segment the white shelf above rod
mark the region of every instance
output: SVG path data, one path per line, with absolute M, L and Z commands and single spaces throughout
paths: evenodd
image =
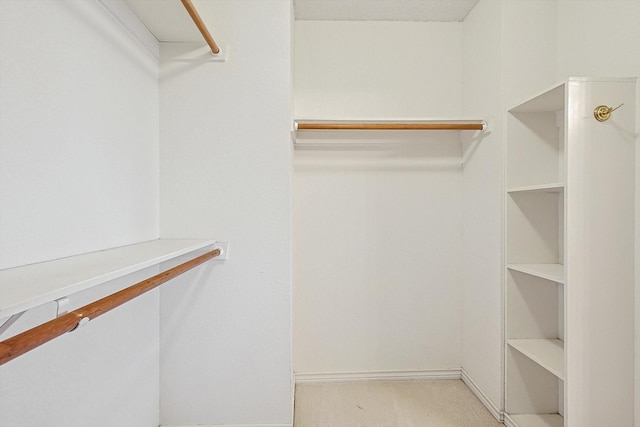
M 107 282 L 181 256 L 219 246 L 223 249 L 224 254 L 216 259 L 227 259 L 227 243 L 209 239 L 159 239 L 50 261 L 2 270 L 0 270 L 0 321 L 41 305 L 99 285 Z
M 20 333 L 0 342 L 0 366 L 68 332 L 73 331 L 94 319 L 156 288 L 162 284 L 212 259 L 221 255 L 223 251 L 222 247 L 217 246 L 207 252 L 151 277 L 72 311 L 59 315 L 54 319 Z

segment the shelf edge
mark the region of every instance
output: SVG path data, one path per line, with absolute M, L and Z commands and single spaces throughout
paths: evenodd
M 4 319 L 67 296 L 89 289 L 147 268 L 170 260 L 192 252 L 204 249 L 215 244 L 217 240 L 209 239 L 157 239 L 149 241 L 87 253 L 49 261 L 2 270 L 0 270 L 0 278 L 5 273 L 19 274 L 23 272 L 27 275 L 29 269 L 35 267 L 41 269 L 48 266 L 62 263 L 66 264 L 79 259 L 90 257 L 98 258 L 99 254 L 107 252 L 111 255 L 118 251 L 124 251 L 137 246 L 150 245 L 154 243 L 175 242 L 183 241 L 185 245 L 181 247 L 171 249 L 149 258 L 138 261 L 132 264 L 118 267 L 104 272 L 93 277 L 84 278 L 54 289 L 45 291 L 36 295 L 17 302 L 8 302 L 4 308 L 0 308 L 0 319 Z M 9 281 L 11 277 L 4 277 L 2 282 Z M 33 280 L 39 280 L 36 276 Z
M 545 265 L 552 265 L 565 267 L 561 264 L 510 264 L 506 266 L 509 270 L 516 271 L 533 276 L 547 280 L 562 284 L 565 284 L 564 274 L 561 276 L 550 274 L 537 270 L 532 266 Z
M 512 194 L 540 193 L 560 193 L 564 192 L 565 185 L 561 183 L 551 183 L 547 184 L 534 185 L 526 186 L 522 186 L 507 188 L 507 193 Z

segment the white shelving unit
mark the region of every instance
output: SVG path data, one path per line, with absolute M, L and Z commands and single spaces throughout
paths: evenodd
M 510 109 L 507 115 L 506 217 L 505 350 L 505 424 L 512 427 L 596 427 L 604 425 L 631 425 L 633 410 L 633 362 L 634 212 L 635 79 L 572 78 Z M 594 109 L 600 105 L 616 106 L 623 103 L 626 111 L 616 110 L 608 121 L 600 122 L 594 119 Z
M 168 261 L 186 254 L 213 248 L 216 244 L 216 240 L 204 239 L 159 239 L 150 241 L 34 264 L 4 270 L 0 270 L 0 320 L 4 319 L 44 304 L 93 287 L 160 263 Z

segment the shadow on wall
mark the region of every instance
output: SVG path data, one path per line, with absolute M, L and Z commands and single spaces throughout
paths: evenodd
M 491 132 L 485 130 L 480 132 L 422 131 L 358 131 L 308 131 L 293 136 L 296 153 L 295 166 L 297 170 L 348 170 L 352 171 L 389 170 L 431 170 L 460 169 L 481 143 Z

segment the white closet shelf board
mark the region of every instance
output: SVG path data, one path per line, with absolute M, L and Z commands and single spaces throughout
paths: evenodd
M 49 261 L 7 269 L 0 271 L 0 320 L 43 304 L 124 276 L 192 252 L 212 247 L 217 241 L 209 239 L 160 239 Z
M 546 184 L 527 186 L 508 188 L 507 192 L 511 194 L 541 193 L 562 193 L 564 190 L 564 185 L 560 183 L 549 183 L 551 184 Z
M 507 341 L 508 345 L 523 354 L 560 379 L 564 381 L 564 345 L 563 341 L 556 339 L 511 339 Z
M 513 424 L 514 424 L 518 427 L 564 427 L 564 421 L 563 417 L 557 414 L 523 414 L 521 415 L 508 415 Z
M 564 108 L 565 93 L 565 83 L 562 83 L 542 92 L 540 95 L 534 97 L 527 101 L 515 106 L 508 111 L 512 113 L 524 113 L 547 112 L 553 112 L 561 110 Z
M 560 264 L 508 264 L 508 269 L 520 272 L 555 282 L 564 284 L 564 265 Z

